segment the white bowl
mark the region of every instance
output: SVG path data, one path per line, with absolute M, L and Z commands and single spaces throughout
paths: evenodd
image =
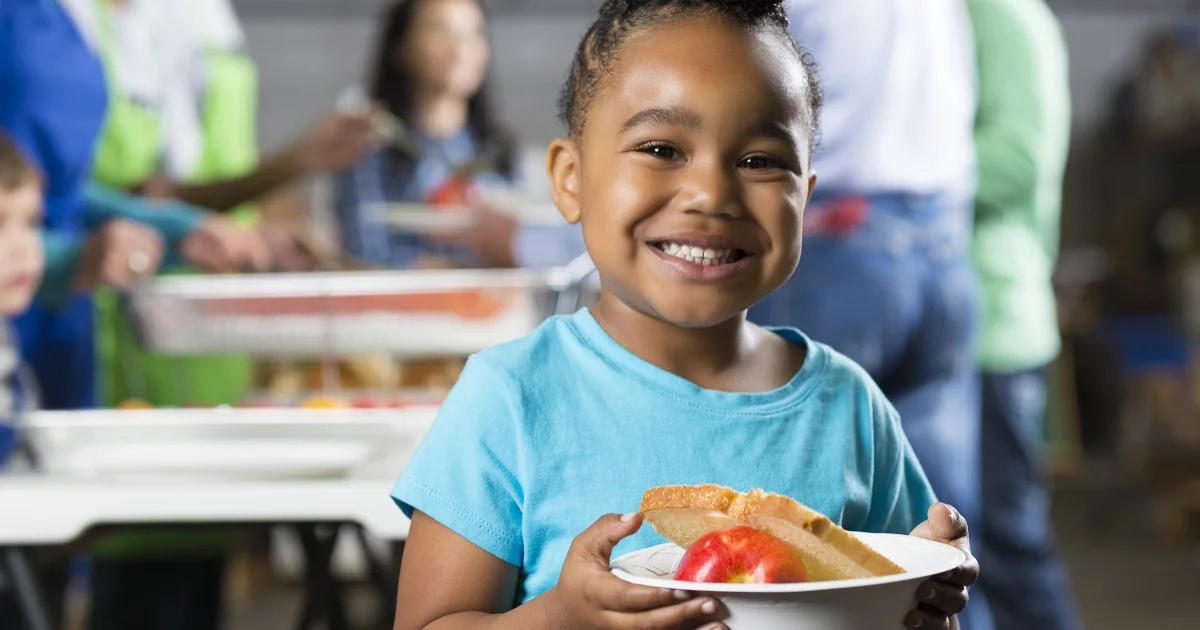
M 676 545 L 666 544 L 626 554 L 611 562 L 613 574 L 632 583 L 663 588 L 678 589 L 718 598 L 723 602 L 729 615 L 725 622 L 731 630 L 901 630 L 905 616 L 916 607 L 916 590 L 924 580 L 957 567 L 966 559 L 963 553 L 951 546 L 910 536 L 887 534 L 855 533 L 862 541 L 907 570 L 905 574 L 875 578 L 789 584 L 716 584 L 687 582 L 671 579 L 684 551 Z

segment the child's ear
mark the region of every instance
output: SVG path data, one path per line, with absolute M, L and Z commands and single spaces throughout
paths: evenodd
M 552 198 L 561 215 L 568 223 L 575 224 L 579 222 L 581 213 L 579 199 L 580 175 L 580 161 L 577 146 L 572 140 L 560 138 L 552 141 L 547 154 L 547 171 L 551 186 Z

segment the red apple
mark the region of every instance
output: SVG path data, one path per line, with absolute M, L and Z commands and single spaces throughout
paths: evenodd
M 358 409 L 373 409 L 381 407 L 383 405 L 376 399 L 364 397 L 355 399 L 351 403 L 351 407 Z
M 709 533 L 695 541 L 684 555 L 676 571 L 675 579 L 683 581 L 709 583 L 794 583 L 807 581 L 807 573 L 802 557 L 785 543 L 767 533 L 749 527 L 739 526 Z

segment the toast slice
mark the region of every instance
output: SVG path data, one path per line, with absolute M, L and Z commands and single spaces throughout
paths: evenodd
M 880 554 L 823 515 L 786 496 L 754 490 L 743 494 L 726 487 L 714 485 L 668 486 L 652 488 L 644 492 L 640 510 L 645 520 L 663 537 L 686 550 L 699 538 L 712 531 L 740 525 L 745 525 L 772 534 L 800 553 L 805 562 L 810 582 L 886 576 L 904 573 L 904 569 Z

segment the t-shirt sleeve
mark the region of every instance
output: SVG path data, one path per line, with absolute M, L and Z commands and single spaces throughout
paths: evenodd
M 892 405 L 879 393 L 879 400 L 874 404 L 875 462 L 875 477 L 872 487 L 872 498 L 865 531 L 881 533 L 908 534 L 927 517 L 928 508 L 936 502 L 936 497 L 924 472 L 911 446 L 903 432 L 898 414 Z
M 444 402 L 435 421 L 390 495 L 407 517 L 411 518 L 415 509 L 420 511 L 479 547 L 504 561 L 517 566 L 522 565 L 522 495 L 518 478 L 519 408 L 512 381 L 504 372 L 477 356 L 469 360 L 460 378 Z

